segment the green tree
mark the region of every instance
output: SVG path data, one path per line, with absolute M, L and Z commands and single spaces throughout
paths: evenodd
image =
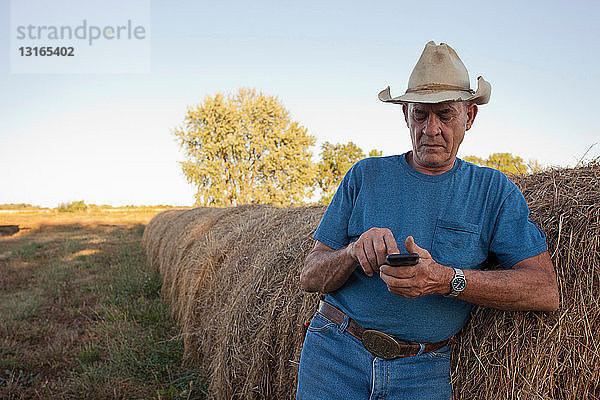
M 321 159 L 317 165 L 317 185 L 322 191 L 320 202 L 324 204 L 330 203 L 336 191 L 344 176 L 353 164 L 366 157 L 363 150 L 352 142 L 345 144 L 333 144 L 329 142 L 324 142 L 321 147 Z M 378 157 L 382 155 L 381 151 L 373 150 L 369 153 L 369 157 Z
M 84 200 L 79 200 L 81 201 L 74 201 L 67 203 L 61 203 L 55 208 L 59 212 L 81 212 L 88 211 L 89 207 L 85 204 Z
M 468 156 L 464 157 L 464 160 L 480 166 L 484 166 L 500 170 L 502 172 L 508 174 L 524 174 L 528 172 L 528 166 L 524 162 L 522 158 L 508 153 L 495 153 L 490 155 L 486 160 L 475 156 Z
M 370 151 L 368 156 L 371 157 L 381 157 L 383 155 L 382 151 L 376 150 L 374 149 Z
M 220 92 L 213 97 L 205 97 L 203 104 L 187 110 L 183 128 L 175 129 L 174 133 L 180 146 L 185 150 L 188 160 L 180 163 L 187 180 L 197 187 L 196 205 L 213 206 L 230 206 L 253 203 L 267 203 L 277 205 L 289 205 L 302 203 L 314 185 L 316 171 L 311 159 L 312 154 L 310 149 L 316 140 L 299 123 L 291 120 L 288 112 L 276 97 L 267 96 L 252 89 L 240 89 L 236 95 L 225 98 Z

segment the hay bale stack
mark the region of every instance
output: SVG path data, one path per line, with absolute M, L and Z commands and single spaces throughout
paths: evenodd
M 151 221 L 144 233 L 143 241 L 147 251 L 149 265 L 163 276 L 163 295 L 171 304 L 182 325 L 187 361 L 202 367 L 207 376 L 211 393 L 217 399 L 293 399 L 302 334 L 302 324 L 311 316 L 319 296 L 301 292 L 298 280 L 303 261 L 313 244 L 310 234 L 314 231 L 324 211 L 324 207 L 280 208 L 265 206 L 242 206 L 234 208 L 203 208 L 162 212 Z M 472 321 L 454 340 L 453 366 L 452 376 L 456 399 L 600 399 L 600 245 L 600 166 L 596 163 L 581 168 L 554 170 L 514 179 L 523 191 L 531 210 L 531 217 L 547 234 L 550 252 L 557 268 L 561 297 L 561 309 L 553 314 L 508 312 L 475 307 Z
M 168 210 L 158 214 L 153 218 L 144 231 L 142 240 L 146 248 L 149 267 L 159 273 L 163 280 L 162 294 L 166 299 L 173 300 L 180 298 L 180 292 L 184 292 L 189 286 L 188 282 L 196 279 L 198 268 L 202 263 L 189 262 L 185 264 L 196 268 L 177 268 L 173 266 L 182 265 L 183 258 L 189 258 L 192 248 L 197 247 L 197 242 L 203 238 L 205 233 L 220 216 L 228 210 L 221 208 L 195 208 L 187 210 Z M 178 301 L 172 301 L 173 310 L 181 320 L 186 316 L 182 312 L 182 303 Z
M 550 253 L 557 271 L 561 303 L 558 311 L 551 314 L 528 312 L 504 312 L 481 307 L 475 309 L 470 323 L 455 340 L 453 380 L 457 399 L 600 399 L 600 164 L 596 163 L 574 169 L 556 169 L 532 175 L 511 177 L 523 192 L 531 211 L 530 217 L 546 234 Z
M 172 306 L 181 323 L 187 361 L 201 366 L 207 375 L 211 393 L 218 399 L 247 398 L 263 398 L 284 399 L 290 397 L 295 387 L 300 346 L 303 335 L 303 323 L 309 319 L 318 301 L 318 295 L 304 293 L 299 290 L 298 281 L 304 258 L 314 243 L 311 236 L 325 210 L 322 206 L 291 208 L 286 209 L 257 205 L 223 209 L 201 208 L 158 214 L 149 224 L 144 233 L 143 242 L 147 250 L 149 265 L 163 276 L 163 296 Z

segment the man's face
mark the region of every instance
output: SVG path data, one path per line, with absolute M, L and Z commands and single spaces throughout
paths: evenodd
M 477 112 L 477 105 L 461 102 L 446 102 L 435 104 L 412 103 L 403 106 L 406 122 L 410 132 L 413 146 L 412 161 L 413 167 L 426 173 L 441 173 L 452 168 L 459 147 L 462 142 L 466 130 L 470 129 Z

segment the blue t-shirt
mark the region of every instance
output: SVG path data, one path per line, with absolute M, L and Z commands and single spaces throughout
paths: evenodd
M 339 249 L 358 239 L 361 234 L 373 227 L 390 228 L 401 252 L 405 252 L 404 241 L 407 236 L 413 236 L 417 245 L 428 250 L 435 261 L 443 265 L 465 269 L 478 269 L 492 252 L 503 267 L 509 268 L 518 262 L 546 251 L 547 247 L 545 235 L 529 218 L 529 210 L 521 192 L 505 175 L 494 169 L 476 166 L 457 158 L 452 169 L 440 175 L 429 175 L 418 172 L 408 164 L 404 155 L 363 159 L 348 171 L 324 215 L 313 237 L 330 248 Z M 468 320 L 472 305 L 457 299 L 436 295 L 430 295 L 415 299 L 408 299 L 389 292 L 386 285 L 377 274 L 370 278 L 358 266 L 344 285 L 326 296 L 326 300 L 345 312 L 363 327 L 382 331 L 406 340 L 425 342 L 435 342 L 447 339 L 458 332 Z

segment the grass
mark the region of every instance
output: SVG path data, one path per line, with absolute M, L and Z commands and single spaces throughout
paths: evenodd
M 35 242 L 30 242 L 32 243 L 27 243 L 15 249 L 16 253 L 25 261 L 29 261 L 34 258 L 36 254 L 39 254 L 39 250 L 43 250 L 43 244 Z
M 123 215 L 121 219 L 113 215 L 70 213 L 66 215 L 32 215 L 1 217 L 0 224 L 15 224 L 30 228 L 10 237 L 0 237 L 0 324 L 0 399 L 203 399 L 207 397 L 201 371 L 186 366 L 183 361 L 183 347 L 179 327 L 160 297 L 161 279 L 145 269 L 146 258 L 140 242 L 145 225 L 153 214 L 145 213 Z

